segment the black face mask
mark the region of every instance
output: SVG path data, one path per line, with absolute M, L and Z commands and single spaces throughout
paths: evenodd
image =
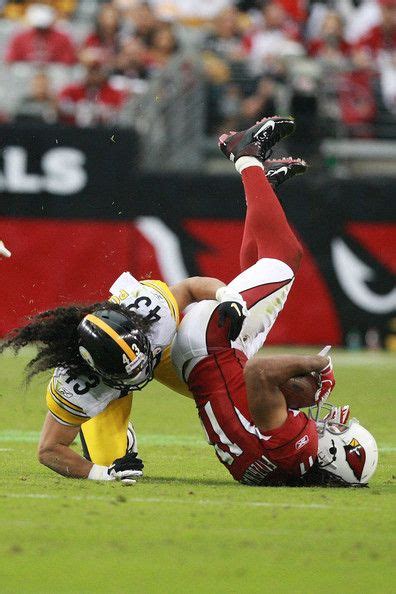
M 154 362 L 152 352 L 150 350 L 147 356 L 147 361 L 143 367 L 138 373 L 133 376 L 124 379 L 104 374 L 99 371 L 97 371 L 105 384 L 112 388 L 124 391 L 141 390 L 153 379 L 154 371 Z M 145 376 L 142 380 L 135 383 L 137 379 L 144 369 L 146 370 Z

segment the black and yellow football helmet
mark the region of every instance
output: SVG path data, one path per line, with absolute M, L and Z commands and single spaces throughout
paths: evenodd
M 141 330 L 137 329 L 132 317 L 128 311 L 119 311 L 104 308 L 92 312 L 85 316 L 77 328 L 79 339 L 79 351 L 81 356 L 90 367 L 99 374 L 106 384 L 117 389 L 141 389 L 153 378 L 153 356 L 149 339 Z

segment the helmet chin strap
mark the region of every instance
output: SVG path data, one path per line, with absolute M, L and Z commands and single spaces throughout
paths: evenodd
M 147 365 L 144 369 L 139 372 L 139 374 L 133 378 L 133 384 L 130 386 L 135 390 L 140 390 L 146 386 L 153 378 L 153 369 L 148 366 L 150 365 Z M 147 374 L 147 370 L 148 368 L 148 372 Z

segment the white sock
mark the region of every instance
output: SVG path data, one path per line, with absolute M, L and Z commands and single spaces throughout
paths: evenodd
M 257 158 L 253 157 L 245 156 L 241 156 L 235 163 L 235 167 L 237 171 L 241 174 L 243 170 L 249 167 L 256 166 L 254 167 L 259 167 L 262 169 L 264 169 L 263 165 Z

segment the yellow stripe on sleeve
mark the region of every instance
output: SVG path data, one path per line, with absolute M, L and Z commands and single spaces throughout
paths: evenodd
M 162 281 L 158 280 L 142 280 L 141 283 L 153 289 L 159 293 L 166 301 L 171 312 L 172 316 L 175 320 L 177 325 L 179 324 L 180 314 L 178 305 L 176 300 L 174 296 L 170 290 L 167 284 Z
M 49 391 L 55 403 L 61 408 L 75 416 L 79 418 L 82 418 L 84 421 L 90 418 L 85 414 L 82 412 L 77 411 L 74 409 L 65 404 L 60 400 L 59 399 L 58 394 L 53 392 L 50 387 Z
M 64 397 L 60 395 L 55 386 L 55 383 L 53 378 L 52 380 L 49 389 L 56 398 L 58 400 L 65 405 L 77 411 L 77 412 L 84 413 L 83 409 L 80 407 L 71 402 Z
M 85 418 L 77 416 L 61 407 L 56 401 L 54 397 L 51 393 L 50 389 L 47 389 L 46 400 L 48 409 L 54 416 L 58 420 L 64 424 L 71 426 L 79 426 L 88 419 L 85 416 Z

